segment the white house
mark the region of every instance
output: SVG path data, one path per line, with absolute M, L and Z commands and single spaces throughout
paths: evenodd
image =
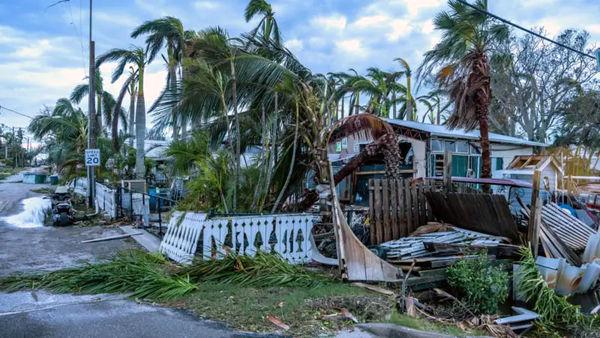
M 403 159 L 402 167 L 404 176 L 413 178 L 438 177 L 443 175 L 444 154 L 447 149 L 452 155 L 452 176 L 467 177 L 479 177 L 481 170 L 481 151 L 479 139 L 480 135 L 478 130 L 466 131 L 462 129 L 450 129 L 444 125 L 436 125 L 404 120 L 385 119 L 394 129 L 398 136 Z M 504 170 L 515 156 L 528 155 L 533 155 L 535 148 L 546 148 L 547 144 L 525 140 L 520 138 L 493 133 L 489 133 L 492 162 L 492 171 Z M 359 153 L 363 146 L 373 141 L 368 133 L 357 133 L 331 145 L 328 150 L 330 160 L 339 168 L 349 161 L 352 157 Z M 368 178 L 383 177 L 383 164 L 380 162 L 367 164 L 342 184 L 340 196 L 345 196 L 352 202 L 353 196 L 363 190 L 368 189 L 367 184 Z M 356 191 L 345 191 L 347 187 L 355 187 Z

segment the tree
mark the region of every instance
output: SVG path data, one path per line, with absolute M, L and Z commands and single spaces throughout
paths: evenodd
M 584 148 L 585 152 L 588 156 L 588 161 L 591 161 L 592 156 L 600 151 L 600 130 L 598 127 L 600 124 L 600 91 L 592 89 L 581 92 L 565 103 L 561 116 L 560 127 L 554 144 L 569 146 L 574 145 L 578 148 Z
M 96 72 L 94 84 L 95 84 L 96 106 L 96 116 L 94 121 L 96 124 L 95 132 L 99 135 L 103 132 L 104 128 L 102 128 L 103 123 L 107 125 L 111 125 L 112 115 L 112 109 L 116 99 L 108 92 L 104 91 L 103 86 L 103 79 L 99 70 L 99 68 L 96 68 Z M 85 83 L 76 86 L 71 93 L 70 100 L 79 105 L 85 96 L 86 97 L 89 93 L 89 84 Z
M 256 28 L 251 31 L 250 36 L 256 37 L 259 31 L 260 31 L 262 38 L 266 41 L 272 41 L 277 45 L 281 45 L 281 38 L 278 25 L 274 17 L 274 13 L 270 4 L 264 0 L 250 0 L 245 10 L 245 14 L 244 16 L 247 23 L 254 17 L 260 14 L 262 16 Z
M 490 17 L 456 0 L 449 0 L 451 11 L 442 12 L 437 15 L 434 21 L 435 27 L 443 32 L 442 40 L 431 50 L 425 53 L 423 63 L 418 72 L 422 74 L 433 73 L 437 68 L 437 78 L 440 86 L 448 90 L 450 99 L 454 104 L 454 111 L 447 121 L 447 125 L 452 128 L 463 128 L 469 131 L 479 126 L 482 164 L 481 178 L 491 178 L 491 161 L 490 154 L 488 113 L 492 98 L 490 83 L 490 74 L 488 54 L 493 44 L 508 39 L 509 31 L 507 26 L 497 23 Z M 487 0 L 477 0 L 474 6 L 487 11 Z
M 129 64 L 134 66 L 137 73 L 138 84 L 137 85 L 136 119 L 135 123 L 136 127 L 136 158 L 135 173 L 138 178 L 143 178 L 146 171 L 144 161 L 145 150 L 144 150 L 146 127 L 146 116 L 144 94 L 144 75 L 145 67 L 148 62 L 148 55 L 144 49 L 137 47 L 133 47 L 129 49 L 113 49 L 100 56 L 96 61 L 97 67 L 107 61 L 117 61 L 118 65 L 113 72 L 112 77 L 113 83 L 123 74 L 125 67 Z
M 147 21 L 135 28 L 131 35 L 132 38 L 136 38 L 141 35 L 147 35 L 146 40 L 146 47 L 148 51 L 148 63 L 152 62 L 165 44 L 167 48 L 167 56 L 166 60 L 168 72 L 167 73 L 167 83 L 165 91 L 175 91 L 177 87 L 177 69 L 182 63 L 185 44 L 186 33 L 181 21 L 174 17 L 168 16 L 160 19 Z M 172 111 L 170 115 L 171 119 L 172 135 L 173 139 L 179 139 L 178 115 L 176 111 Z
M 83 165 L 83 154 L 87 146 L 87 117 L 79 108 L 75 107 L 69 99 L 65 98 L 61 98 L 57 102 L 53 110 L 45 112 L 34 117 L 27 128 L 37 140 L 44 140 L 45 147 L 51 160 L 57 164 L 59 171 L 63 171 L 68 176 L 75 173 L 77 165 Z
M 579 94 L 582 89 L 590 84 L 596 72 L 595 63 L 588 58 L 551 43 L 530 35 L 515 37 L 494 46 L 491 61 L 491 84 L 494 94 L 490 114 L 490 121 L 492 128 L 504 134 L 515 135 L 522 133 L 530 140 L 547 143 L 551 130 L 560 125 L 562 113 L 571 99 Z M 575 49 L 591 53 L 591 48 L 588 47 L 589 33 L 565 29 L 556 39 L 560 42 Z M 544 34 L 543 28 L 537 31 Z

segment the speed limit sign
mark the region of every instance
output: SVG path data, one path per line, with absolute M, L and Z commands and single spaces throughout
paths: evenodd
M 85 165 L 88 166 L 99 166 L 100 164 L 100 150 L 98 149 L 86 149 L 85 152 Z

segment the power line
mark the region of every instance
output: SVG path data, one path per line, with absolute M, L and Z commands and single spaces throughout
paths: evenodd
M 4 106 L 0 105 L 0 110 L 3 109 L 16 114 L 19 115 L 26 117 L 30 119 L 32 119 L 34 118 L 30 116 L 19 112 L 8 108 Z
M 564 44 L 546 37 L 529 29 L 524 28 L 524 27 L 505 19 L 471 4 L 466 1 L 462 0 L 456 0 L 459 2 L 479 12 L 490 16 L 504 23 L 512 26 L 525 32 L 552 43 L 586 57 L 592 58 L 592 59 L 596 60 L 596 57 L 592 55 L 576 49 Z

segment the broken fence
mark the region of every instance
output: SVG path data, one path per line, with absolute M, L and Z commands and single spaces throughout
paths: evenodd
M 432 190 L 432 186 L 426 183 L 411 184 L 413 179 L 402 179 L 398 180 L 390 179 L 371 179 L 369 182 L 369 199 L 370 243 L 374 245 L 407 236 L 421 225 L 425 224 L 432 219 L 431 212 L 426 200 L 425 193 Z
M 128 217 L 133 220 L 139 221 L 143 226 L 148 227 L 158 223 L 159 232 L 162 236 L 162 214 L 165 208 L 175 202 L 158 196 L 152 196 L 155 200 L 157 212 L 152 215 L 150 205 L 151 196 L 144 193 L 133 192 L 125 188 L 121 187 L 112 188 L 103 184 L 96 182 L 96 192 L 95 205 L 96 211 L 105 215 L 111 219 L 115 219 L 121 217 Z M 70 185 L 74 192 L 82 196 L 87 196 L 87 181 L 84 179 L 76 179 Z
M 285 260 L 293 264 L 305 263 L 311 261 L 313 256 L 313 247 L 311 237 L 312 227 L 317 219 L 315 215 L 307 214 L 245 215 L 241 216 L 206 218 L 206 214 L 189 212 L 175 212 L 170 219 L 167 231 L 161 243 L 160 250 L 170 258 L 180 263 L 189 264 L 197 254 L 204 259 L 220 259 L 229 251 L 242 255 L 254 256 L 258 252 L 278 253 Z

